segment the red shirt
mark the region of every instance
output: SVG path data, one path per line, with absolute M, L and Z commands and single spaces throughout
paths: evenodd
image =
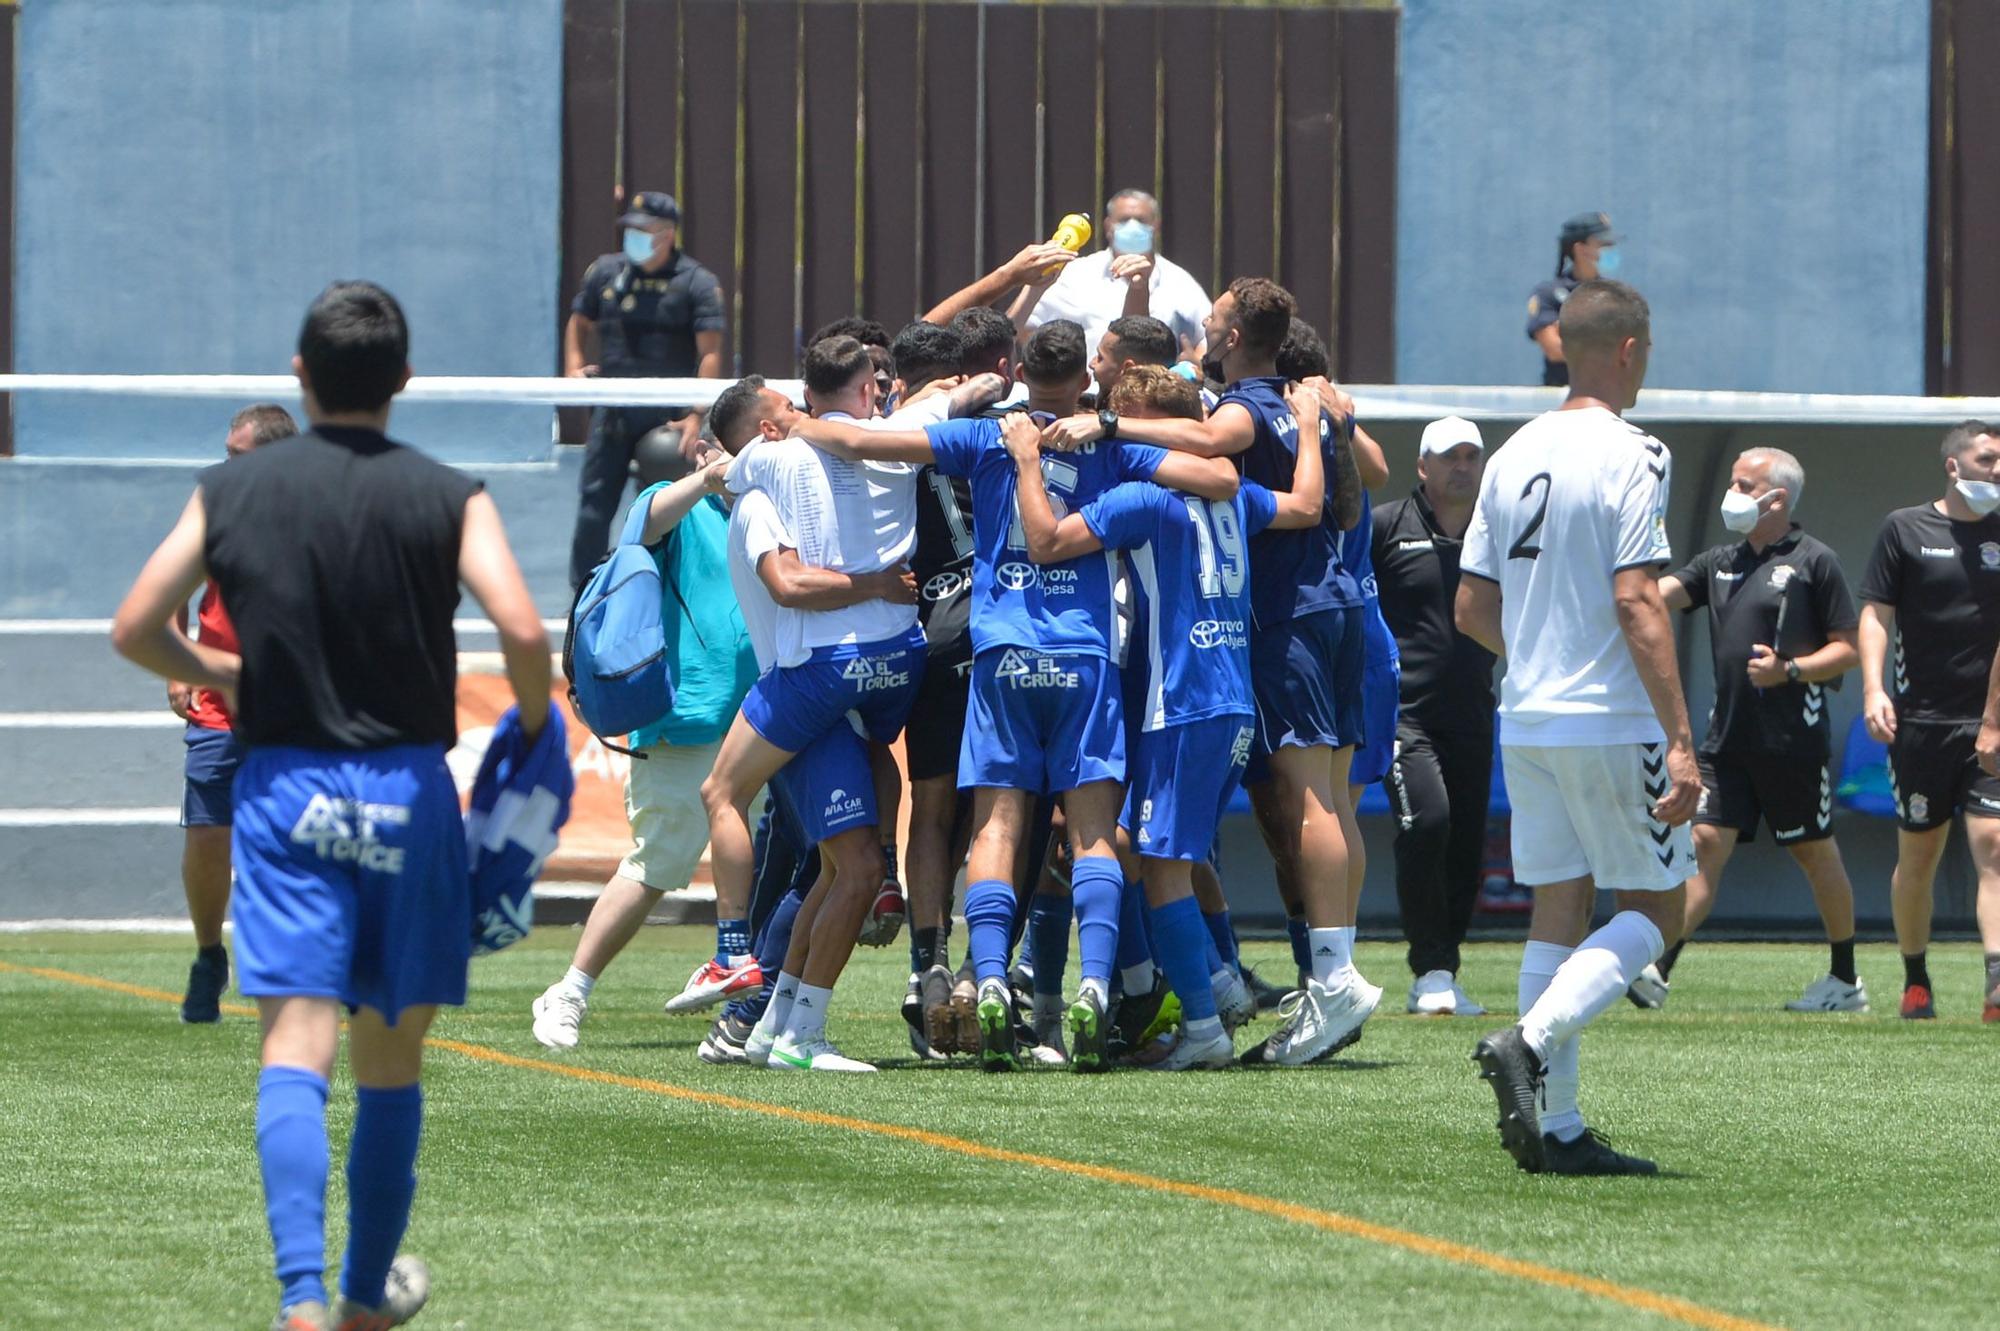
M 236 632 L 226 613 L 217 584 L 211 578 L 205 588 L 198 616 L 198 640 L 203 644 L 231 654 L 240 650 Z M 233 721 L 220 694 L 208 689 L 198 689 L 194 693 L 189 712 L 189 723 L 206 729 L 227 730 L 232 728 Z

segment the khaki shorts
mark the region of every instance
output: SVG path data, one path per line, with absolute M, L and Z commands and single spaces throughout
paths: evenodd
M 619 874 L 657 890 L 678 890 L 688 886 L 708 846 L 709 827 L 700 792 L 721 745 L 719 741 L 698 745 L 655 744 L 640 750 L 646 757 L 632 759 L 626 786 L 626 811 L 635 844 L 619 868 Z

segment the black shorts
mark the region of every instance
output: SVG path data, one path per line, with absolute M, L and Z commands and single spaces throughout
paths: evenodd
M 1830 837 L 1833 790 L 1830 768 L 1825 761 L 1779 755 L 1702 753 L 1697 756 L 1703 790 L 1694 823 L 1735 829 L 1741 842 L 1754 842 L 1760 816 L 1771 828 L 1777 845 L 1788 846 Z
M 972 662 L 969 653 L 941 658 L 934 656 L 929 660 L 904 729 L 909 781 L 913 782 L 941 777 L 957 777 L 961 744 L 967 713 Z
M 1927 831 L 1948 824 L 1957 812 L 1969 816 L 2000 817 L 2000 780 L 1988 775 L 1978 766 L 1975 749 L 1979 723 L 1931 723 L 1902 720 L 1889 750 L 1889 768 L 1900 828 L 1911 832 Z

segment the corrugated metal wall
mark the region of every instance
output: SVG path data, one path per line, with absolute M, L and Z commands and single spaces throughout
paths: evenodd
M 1142 187 L 1163 200 L 1162 251 L 1214 290 L 1241 273 L 1275 275 L 1328 337 L 1344 377 L 1367 381 L 1391 374 L 1398 15 L 1394 11 L 794 2 L 775 0 L 569 0 L 565 130 L 563 295 L 566 302 L 588 261 L 614 247 L 618 190 L 670 189 L 682 203 L 685 248 L 718 274 L 734 306 L 728 346 L 742 371 L 783 372 L 795 366 L 801 334 L 858 311 L 894 327 L 1050 230 L 1070 210 L 1097 216 L 1114 189 Z

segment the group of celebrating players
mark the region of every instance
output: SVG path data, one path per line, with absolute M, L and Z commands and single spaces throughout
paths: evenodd
M 641 858 L 669 823 L 713 863 L 719 942 L 668 1010 L 728 1004 L 701 1045 L 704 1060 L 812 1072 L 872 1072 L 828 1037 L 832 991 L 858 941 L 887 942 L 909 917 L 912 972 L 904 1012 L 921 1058 L 971 1054 L 984 1069 L 1222 1068 L 1261 1002 L 1238 953 L 1215 860 L 1217 824 L 1240 782 L 1247 786 L 1291 923 L 1298 982 L 1244 1063 L 1310 1065 L 1354 1044 L 1383 994 L 1353 964 L 1360 860 L 1353 787 L 1382 779 L 1394 754 L 1396 699 L 1367 667 L 1389 632 L 1371 597 L 1368 487 L 1387 471 L 1281 286 L 1242 277 L 1213 304 L 1198 366 L 1169 328 L 1139 315 L 1112 322 L 1093 355 L 1079 323 L 1053 319 L 1027 336 L 985 303 L 901 330 L 885 356 L 838 329 L 805 351 L 805 412 L 754 375 L 725 390 L 707 415 L 715 448 L 682 477 L 642 492 L 644 543 L 660 547 L 683 697 L 725 698 L 727 726 L 698 781 L 704 819 L 662 803 L 639 774 L 674 743 L 641 743 L 629 797 Z M 1654 1173 L 1587 1126 L 1578 1103 L 1581 1031 L 1621 996 L 1652 1005 L 1735 840 L 1765 819 L 1813 875 L 1834 955 L 1798 1008 L 1861 1009 L 1846 876 L 1802 848 L 1831 836 L 1823 684 L 1860 661 L 1868 727 L 1889 745 L 1903 840 L 1895 887 L 1906 1018 L 1934 1015 L 1925 963 L 1931 870 L 1953 814 L 1970 814 L 1988 966 L 1987 1020 L 2000 1016 L 2000 434 L 1972 421 L 1946 435 L 1944 499 L 1890 515 L 1853 614 L 1836 561 L 1794 523 L 1804 475 L 1790 454 L 1754 449 L 1737 462 L 1722 515 L 1744 537 L 1665 577 L 1670 453 L 1624 419 L 1646 377 L 1651 315 L 1631 287 L 1601 279 L 1577 286 L 1559 318 L 1569 397 L 1519 430 L 1486 467 L 1464 534 L 1454 629 L 1506 663 L 1499 713 L 1517 879 L 1536 889 L 1514 1023 L 1479 1040 L 1472 1056 L 1498 1098 L 1501 1142 L 1523 1170 L 1581 1174 Z M 528 737 L 549 717 L 548 645 L 490 501 L 473 482 L 387 439 L 389 403 L 409 376 L 402 312 L 379 287 L 340 284 L 310 310 L 296 363 L 312 428 L 210 472 L 117 615 L 117 646 L 141 665 L 229 700 L 248 753 L 234 783 L 237 959 L 265 1024 L 257 1139 L 288 1329 L 394 1326 L 423 1304 L 428 1272 L 397 1252 L 414 1188 L 423 1037 L 438 1006 L 464 1002 L 469 945 L 465 840 L 443 755 L 453 733 L 451 619 L 461 584 L 493 615 Z M 323 1287 L 326 1094 L 347 1006 L 358 1104 L 349 1160 L 349 1249 L 336 1316 Z M 536 1038 L 573 1048 L 598 974 L 644 917 L 649 899 L 606 893 L 567 974 L 533 1004 Z M 1679 679 L 1668 609 L 1703 605 L 1717 623 L 1718 713 L 1698 753 Z M 173 620 L 204 577 L 229 601 L 238 648 L 189 641 Z M 887 862 L 904 778 L 887 746 L 909 731 L 910 898 Z M 961 863 L 967 942 L 953 968 L 947 936 Z M 1074 997 L 1063 990 L 1073 918 L 1080 957 Z M 1597 890 L 1613 891 L 1617 910 L 1593 929 Z
M 1165 325 L 1138 315 L 1113 322 L 1093 355 L 1079 324 L 1047 321 L 1027 336 L 986 304 L 904 328 L 883 352 L 859 340 L 859 319 L 823 331 L 806 350 L 805 411 L 752 375 L 718 397 L 694 471 L 646 492 L 648 540 L 664 540 L 701 503 L 727 512 L 729 572 L 756 672 L 702 787 L 718 904 L 718 948 L 667 1006 L 678 1012 L 729 1002 L 700 1046 L 705 1061 L 813 1071 L 872 1072 L 827 1035 L 831 991 L 857 941 L 888 942 L 908 914 L 912 972 L 902 1010 L 920 1058 L 972 1054 L 986 1070 L 1224 1067 L 1263 999 L 1280 1019 L 1240 1060 L 1294 1067 L 1327 1059 L 1356 1042 L 1382 995 L 1353 965 L 1361 848 L 1352 810 L 1361 788 L 1388 775 L 1396 744 L 1396 680 L 1368 666 L 1395 645 L 1374 598 L 1368 490 L 1388 468 L 1327 372 L 1325 348 L 1275 282 L 1245 277 L 1215 301 L 1199 363 Z M 1529 423 L 1486 472 L 1464 541 L 1456 629 L 1507 663 L 1500 713 L 1517 879 L 1537 888 L 1514 1028 L 1480 1043 L 1477 1061 L 1500 1095 L 1503 1138 L 1524 1169 L 1650 1173 L 1586 1128 L 1575 1102 L 1577 1033 L 1615 997 L 1657 1008 L 1689 931 L 1707 915 L 1728 852 L 1763 820 L 1808 872 L 1833 954 L 1795 1011 L 1865 1011 L 1868 995 L 1854 967 L 1852 891 L 1831 838 L 1831 770 L 1823 685 L 1854 666 L 1899 603 L 1942 604 L 1982 621 L 1977 585 L 1932 602 L 1895 581 L 1920 572 L 1886 528 L 1858 622 L 1836 558 L 1795 523 L 1804 474 L 1789 453 L 1754 448 L 1736 463 L 1723 520 L 1745 536 L 1666 576 L 1669 450 L 1621 418 L 1643 383 L 1650 337 L 1646 303 L 1622 283 L 1589 282 L 1566 305 L 1560 327 L 1575 379 L 1564 407 Z M 1929 1016 L 1927 847 L 1956 811 L 1995 810 L 1964 716 L 1936 714 L 1899 653 L 1905 741 L 1897 745 L 1906 845 L 1897 911 L 1925 921 L 1905 942 L 1905 1017 Z M 1283 996 L 1240 963 L 1217 867 L 1217 825 L 1239 782 L 1247 787 L 1287 908 L 1297 981 Z M 1697 753 L 1682 697 L 1667 610 L 1708 607 L 1716 630 L 1718 710 Z M 604 952 L 586 941 L 570 971 L 535 1002 L 535 1035 L 552 1048 L 574 1047 Z M 906 729 L 912 809 L 907 901 L 893 866 L 903 775 L 887 747 Z M 1974 488 L 1989 435 L 1973 423 L 1946 439 L 1948 470 Z M 1866 711 L 1880 739 L 1897 731 L 1876 659 Z M 952 886 L 962 867 L 967 942 L 955 969 L 949 951 Z M 1602 930 L 1589 930 L 1598 888 L 1617 891 L 1620 908 Z M 771 830 L 753 848 L 750 809 L 768 785 Z M 1983 521 L 1956 486 L 1937 521 Z M 1063 994 L 1073 918 L 1082 974 Z M 787 838 L 818 850 L 799 867 L 781 854 Z M 1973 647 L 1981 699 L 1991 642 Z M 1457 1011 L 1482 1011 L 1450 980 Z

